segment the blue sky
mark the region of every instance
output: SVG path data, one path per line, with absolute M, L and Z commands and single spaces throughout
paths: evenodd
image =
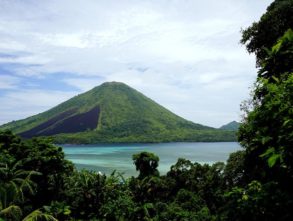
M 199 1 L 191 0 L 103 0 L 39 0 L 0 0 L 0 124 L 15 120 L 22 119 L 44 111 L 78 94 L 86 91 L 107 81 L 116 81 L 123 82 L 138 90 L 175 113 L 194 122 L 216 127 L 233 120 L 240 120 L 240 103 L 249 97 L 249 89 L 252 85 L 256 76 L 255 59 L 245 51 L 245 47 L 239 44 L 241 36 L 240 30 L 249 26 L 252 22 L 257 21 L 272 1 L 236 0 L 211 0 Z

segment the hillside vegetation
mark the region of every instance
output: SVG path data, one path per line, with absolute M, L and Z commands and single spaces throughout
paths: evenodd
M 220 127 L 219 129 L 224 130 L 237 131 L 239 129 L 240 123 L 236 122 L 237 121 L 233 121 Z
M 36 136 L 53 136 L 55 143 L 87 143 L 110 142 L 160 142 L 183 141 L 235 141 L 236 137 L 235 133 L 228 131 L 223 131 L 191 122 L 184 119 L 176 115 L 139 92 L 122 83 L 114 82 L 107 82 L 85 93 L 79 95 L 43 113 L 30 117 L 26 119 L 9 123 L 0 127 L 0 129 L 8 129 L 24 137 L 28 138 Z

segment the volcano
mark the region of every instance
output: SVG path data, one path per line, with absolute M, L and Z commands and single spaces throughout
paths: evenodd
M 0 127 L 1 130 L 9 129 L 25 138 L 40 137 L 52 137 L 54 142 L 59 143 L 85 143 L 134 142 L 162 142 L 195 141 L 236 141 L 236 136 L 234 132 L 217 129 L 188 121 L 171 112 L 136 90 L 123 83 L 115 82 L 107 82 L 84 93 L 76 96 L 47 111 L 22 120 L 10 122 Z

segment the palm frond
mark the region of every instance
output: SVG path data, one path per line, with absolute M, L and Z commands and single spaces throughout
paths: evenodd
M 48 221 L 58 221 L 57 219 L 52 216 L 48 214 L 46 214 L 40 211 L 40 210 L 36 210 L 34 211 L 24 218 L 22 221 L 37 221 L 41 220 Z
M 12 205 L 0 211 L 0 217 L 1 217 L 8 220 L 12 220 L 19 221 L 21 219 L 22 215 L 22 211 L 19 206 L 14 205 Z

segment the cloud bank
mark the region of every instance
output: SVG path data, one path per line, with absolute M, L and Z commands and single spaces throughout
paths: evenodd
M 271 1 L 256 2 L 251 0 L 234 1 L 230 0 L 219 1 L 211 0 L 203 1 L 181 0 L 148 0 L 144 1 L 130 0 L 115 1 L 111 0 L 77 0 L 73 2 L 69 0 L 46 0 L 42 1 L 32 0 L 23 1 L 15 0 L 0 0 L 0 108 L 0 124 L 30 116 L 50 108 L 78 93 L 84 92 L 106 81 L 121 81 L 133 87 L 180 116 L 195 122 L 216 127 L 233 120 L 239 120 L 240 113 L 239 106 L 242 100 L 248 98 L 249 90 L 256 76 L 254 57 L 246 53 L 245 48 L 239 44 L 241 36 L 240 30 L 250 25 L 253 21 L 257 21 Z

